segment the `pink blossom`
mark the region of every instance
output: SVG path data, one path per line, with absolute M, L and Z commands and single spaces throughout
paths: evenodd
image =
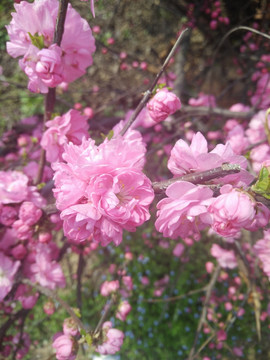
M 268 277 L 270 278 L 270 239 L 268 236 L 264 236 L 266 237 L 262 239 L 257 241 L 253 248 L 256 255 L 260 260 L 262 263 L 263 270 Z
M 209 272 L 209 274 L 213 272 L 214 266 L 215 265 L 211 262 L 206 262 L 205 267 L 208 274 Z
M 246 130 L 246 134 L 250 142 L 250 143 L 255 144 L 263 140 L 266 140 L 265 123 L 266 112 L 265 110 L 261 110 L 253 116 L 249 124 L 249 128 Z M 270 118 L 268 115 L 268 126 L 270 126 Z
M 12 225 L 17 218 L 18 214 L 17 210 L 15 207 L 7 206 L 3 206 L 0 211 L 0 223 L 4 225 L 4 226 L 8 226 Z
M 34 231 L 30 226 L 26 224 L 20 219 L 18 220 L 17 220 L 12 224 L 12 228 L 16 230 L 16 235 L 20 240 L 24 240 L 31 239 L 32 236 Z
M 209 213 L 212 214 L 213 218 L 212 229 L 220 235 L 226 237 L 232 237 L 236 235 L 243 228 L 248 228 L 254 219 L 256 214 L 255 206 L 256 202 L 246 193 L 242 191 L 234 190 L 231 185 L 225 185 L 220 189 L 221 195 L 214 199 L 208 209 Z
M 198 96 L 198 98 L 190 98 L 189 101 L 189 105 L 196 107 L 198 106 L 215 107 L 216 107 L 216 103 L 215 98 L 213 95 L 208 95 L 201 92 L 200 92 Z
M 269 144 L 265 143 L 257 146 L 252 149 L 250 153 L 250 158 L 252 162 L 252 166 L 255 172 L 259 173 L 260 169 L 261 170 L 263 163 L 264 162 L 270 159 L 270 148 Z
M 55 261 L 53 261 L 49 255 L 43 252 L 38 252 L 35 256 L 35 262 L 30 266 L 31 276 L 33 280 L 37 282 L 42 286 L 47 287 L 53 290 L 57 287 L 65 287 L 66 284 L 64 275 L 60 265 Z
M 23 308 L 26 309 L 32 309 L 35 305 L 37 301 L 39 296 L 38 292 L 34 292 L 32 288 L 26 285 L 22 284 L 20 284 L 15 294 L 15 299 L 19 300 L 21 303 Z
M 78 335 L 79 332 L 78 327 L 72 318 L 66 318 L 63 323 L 63 331 L 65 335 L 75 336 Z
M 128 132 L 126 138 L 119 137 L 106 141 L 97 147 L 91 139 L 83 141 L 79 147 L 70 143 L 65 146 L 65 152 L 62 158 L 68 163 L 56 163 L 52 166 L 56 172 L 54 177 L 56 188 L 54 192 L 58 209 L 62 210 L 61 218 L 64 222 L 64 232 L 67 237 L 76 241 L 81 241 L 93 234 L 94 240 L 105 246 L 112 241 L 117 245 L 121 242 L 123 229 L 133 231 L 150 217 L 148 208 L 154 197 L 150 181 L 141 171 L 144 160 L 145 148 L 140 138 L 131 136 Z M 133 130 L 132 134 L 138 133 Z
M 156 93 L 152 99 L 147 103 L 147 107 L 150 115 L 154 121 L 158 123 L 164 120 L 170 115 L 174 113 L 181 108 L 181 103 L 179 99 L 176 95 L 171 92 L 169 92 L 167 88 L 162 88 L 164 89 L 158 89 Z
M 11 253 L 13 257 L 17 260 L 21 260 L 26 256 L 27 252 L 27 251 L 26 247 L 22 244 L 18 244 L 17 246 L 13 247 Z
M 13 283 L 15 275 L 21 263 L 18 261 L 13 262 L 10 258 L 6 256 L 1 252 L 0 253 L 0 301 L 2 301 L 9 292 L 11 290 Z
M 117 291 L 119 288 L 119 281 L 117 280 L 113 280 L 115 281 L 106 281 L 101 285 L 100 292 L 102 296 L 108 296 L 112 293 Z
M 240 165 L 242 169 L 239 173 L 227 176 L 221 179 L 218 179 L 218 183 L 222 182 L 225 183 L 232 182 L 238 185 L 247 185 L 252 181 L 254 177 L 244 170 L 247 166 L 247 161 L 243 156 L 235 155 L 229 143 L 224 144 L 218 144 L 209 154 L 206 138 L 199 132 L 193 136 L 190 146 L 181 139 L 177 141 L 171 152 L 171 155 L 168 162 L 168 169 L 175 175 L 180 176 L 192 172 L 196 172 L 208 170 L 220 166 L 225 162 Z
M 69 5 L 67 12 L 63 37 L 61 43 L 60 50 L 53 53 L 48 53 L 52 44 L 59 4 L 57 0 L 41 0 L 30 3 L 23 1 L 19 4 L 14 4 L 16 12 L 11 14 L 13 18 L 7 29 L 10 39 L 7 43 L 7 51 L 13 57 L 24 56 L 19 62 L 20 67 L 30 78 L 29 87 L 32 91 L 45 93 L 48 92 L 48 86 L 55 85 L 61 80 L 58 76 L 62 77 L 63 81 L 68 83 L 74 81 L 85 73 L 85 69 L 92 64 L 92 54 L 95 50 L 94 39 L 90 28 L 87 22 Z M 39 35 L 43 48 L 39 54 L 40 49 L 33 45 L 29 33 L 33 36 Z M 50 76 L 44 78 L 45 72 L 45 68 L 49 69 Z M 49 63 L 44 64 L 44 57 L 50 57 Z M 53 76 L 53 71 L 56 71 Z M 49 49 L 48 52 L 45 48 Z M 38 64 L 40 60 L 41 64 Z
M 67 335 L 60 333 L 56 333 L 53 338 L 53 342 L 52 346 L 55 348 L 56 352 L 56 356 L 57 360 L 74 360 L 76 359 L 77 349 L 77 344 L 74 338 L 68 335 Z
M 132 276 L 123 276 L 122 278 L 122 282 L 125 287 L 128 291 L 131 291 L 133 288 L 133 281 L 131 277 Z
M 243 153 L 247 150 L 248 145 L 250 144 L 247 138 L 245 135 L 244 129 L 242 125 L 238 124 L 231 130 L 229 132 L 227 136 L 226 141 L 229 142 L 235 154 L 239 154 L 239 155 Z
M 63 74 L 63 67 L 61 59 L 62 51 L 58 45 L 54 44 L 47 49 L 43 49 L 37 53 L 38 59 L 36 65 L 35 70 L 37 74 L 42 80 L 45 85 L 49 87 L 55 87 L 63 81 L 62 72 Z
M 222 248 L 218 245 L 217 244 L 213 244 L 211 248 L 211 253 L 217 260 L 221 267 L 226 268 L 232 269 L 236 267 L 237 267 L 237 263 L 235 255 L 233 250 L 226 250 Z
M 184 245 L 180 243 L 178 243 L 175 247 L 173 251 L 173 255 L 177 257 L 181 257 L 181 256 L 183 253 L 185 249 Z
M 44 312 L 48 315 L 50 316 L 51 315 L 55 312 L 55 308 L 54 303 L 50 300 L 46 301 L 46 302 L 43 307 Z
M 186 237 L 191 234 L 197 234 L 208 225 L 211 223 L 211 218 L 207 212 L 207 207 L 211 201 L 212 195 L 212 191 L 208 188 L 197 186 L 188 182 L 178 181 L 169 186 L 166 191 L 167 198 L 161 200 L 157 205 L 158 210 L 157 215 L 157 219 L 155 225 L 157 230 L 163 233 L 163 236 L 175 239 L 180 236 L 182 237 Z
M 41 142 L 41 146 L 46 150 L 46 157 L 49 162 L 61 161 L 64 150 L 64 144 L 66 144 L 70 141 L 76 145 L 80 145 L 83 138 L 88 138 L 88 125 L 86 116 L 81 115 L 79 111 L 71 109 L 64 115 L 55 117 L 53 120 L 47 122 L 46 125 L 49 129 L 44 132 Z
M 116 315 L 117 318 L 122 321 L 125 321 L 127 316 L 130 312 L 132 308 L 130 304 L 126 300 L 122 302 L 121 302 L 118 308 Z
M 32 186 L 28 186 L 28 182 L 29 180 L 27 176 L 22 173 L 18 171 L 0 171 L 0 203 L 5 204 L 19 203 L 26 200 L 32 201 L 36 206 L 40 207 L 45 206 L 46 202 L 40 195 L 36 190 L 36 187 Z
M 26 201 L 21 204 L 19 212 L 19 217 L 26 225 L 31 226 L 37 223 L 41 217 L 42 215 L 42 210 L 35 206 L 32 202 Z
M 114 354 L 119 351 L 123 343 L 124 336 L 123 332 L 117 329 L 113 329 L 112 327 L 112 323 L 108 321 L 103 324 L 102 330 L 103 332 L 103 339 L 104 339 L 102 344 L 97 346 L 96 351 L 103 355 Z

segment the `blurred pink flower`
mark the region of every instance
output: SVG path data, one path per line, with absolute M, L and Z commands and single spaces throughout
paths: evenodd
M 77 349 L 77 345 L 75 339 L 71 336 L 60 333 L 56 333 L 53 338 L 53 342 L 52 346 L 55 348 L 56 352 L 56 359 L 59 360 L 74 360 L 76 359 Z
M 164 120 L 170 115 L 171 115 L 181 108 L 181 104 L 180 100 L 176 95 L 171 92 L 169 92 L 167 88 L 162 88 L 164 89 L 158 89 L 156 93 L 152 99 L 147 103 L 147 107 L 150 115 L 154 121 L 158 123 Z
M 112 293 L 117 291 L 119 288 L 119 282 L 118 280 L 114 280 L 112 281 L 106 281 L 101 285 L 100 292 L 102 296 L 108 296 Z
M 130 304 L 125 300 L 126 301 L 122 301 L 119 306 L 117 311 L 116 316 L 119 320 L 124 321 L 125 321 L 127 316 L 130 312 L 132 308 Z
M 124 336 L 123 332 L 117 329 L 113 329 L 112 327 L 112 323 L 108 321 L 103 324 L 102 329 L 103 333 L 103 337 L 105 340 L 102 344 L 97 346 L 96 351 L 103 355 L 115 354 L 115 353 L 119 351 L 123 343 Z
M 10 258 L 6 256 L 1 252 L 0 253 L 0 301 L 2 301 L 12 288 L 14 278 L 21 263 L 18 261 L 13 262 Z
M 215 257 L 220 265 L 221 267 L 226 268 L 232 269 L 236 267 L 237 267 L 237 261 L 233 250 L 226 250 L 222 248 L 218 245 L 217 244 L 213 244 L 211 248 L 211 255 Z
M 199 106 L 212 107 L 216 107 L 216 103 L 215 98 L 213 95 L 208 95 L 201 92 L 200 92 L 198 96 L 198 98 L 190 98 L 189 101 L 189 105 L 196 107 Z
M 19 210 L 19 219 L 21 219 L 26 225 L 31 226 L 37 223 L 41 217 L 42 215 L 42 210 L 29 201 L 26 201 L 22 203 Z

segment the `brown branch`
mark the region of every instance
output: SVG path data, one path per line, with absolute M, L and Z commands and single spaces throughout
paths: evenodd
M 86 332 L 87 332 L 87 330 L 82 322 L 77 316 L 71 307 L 61 298 L 53 291 L 49 289 L 33 283 L 28 279 L 24 279 L 23 278 L 22 283 L 26 284 L 32 287 L 32 288 L 36 288 L 39 292 L 48 297 L 60 303 L 61 305 L 68 313 L 72 318 L 78 327 Z
M 152 94 L 153 91 L 159 79 L 165 70 L 176 50 L 183 38 L 189 29 L 184 29 L 186 30 L 182 31 L 172 49 L 167 57 L 164 62 L 160 70 L 155 79 L 148 90 L 144 93 L 144 95 L 142 99 L 133 113 L 129 120 L 123 128 L 119 134 L 123 136 L 135 120 L 146 104 Z
M 184 113 L 189 114 L 189 113 L 194 116 L 206 116 L 213 115 L 220 116 L 226 118 L 248 119 L 252 118 L 255 113 L 254 109 L 249 110 L 251 111 L 246 112 L 242 112 L 230 111 L 231 110 L 215 107 L 216 108 L 210 107 L 201 106 L 195 107 L 186 105 L 181 107 L 181 113 Z
M 155 299 L 145 299 L 142 301 L 151 303 L 166 302 L 170 302 L 179 300 L 187 297 L 191 295 L 206 291 L 207 290 L 207 286 L 204 287 L 200 289 L 191 290 L 185 294 L 183 294 L 176 296 L 168 298 L 160 299 L 161 298 Z
M 109 301 L 105 306 L 104 312 L 103 313 L 94 331 L 94 334 L 97 334 L 100 330 L 110 310 L 115 300 L 113 294 Z
M 64 31 L 64 27 L 69 0 L 60 0 L 57 19 L 56 20 L 56 25 L 54 34 L 53 43 L 56 43 L 59 47 L 61 44 L 61 42 Z M 45 123 L 50 120 L 54 109 L 56 96 L 55 88 L 49 88 L 48 92 L 45 97 L 44 103 L 45 107 L 45 110 L 43 122 L 43 133 L 45 130 Z M 46 155 L 44 148 L 41 151 L 39 162 L 39 167 L 37 176 L 34 182 L 35 186 L 41 182 L 43 174 L 45 163 L 45 153 Z
M 213 273 L 210 281 L 207 287 L 207 290 L 202 311 L 201 315 L 196 332 L 194 341 L 188 357 L 188 360 L 193 360 L 196 346 L 198 339 L 200 333 L 205 322 L 207 310 L 212 292 L 219 275 L 221 269 L 219 265 L 218 264 Z
M 203 184 L 209 181 L 214 179 L 223 177 L 232 174 L 240 172 L 241 168 L 238 164 L 228 164 L 226 163 L 221 166 L 216 168 L 200 172 L 189 174 L 163 181 L 159 182 L 153 182 L 153 188 L 156 193 L 161 193 L 166 190 L 168 186 L 178 181 L 186 181 L 190 182 L 194 184 Z
M 85 263 L 82 252 L 82 248 L 81 251 L 79 255 L 77 271 L 77 285 L 76 289 L 77 297 L 76 302 L 77 300 L 77 306 L 81 312 L 82 304 L 82 300 L 81 287 L 83 270 L 85 265 Z

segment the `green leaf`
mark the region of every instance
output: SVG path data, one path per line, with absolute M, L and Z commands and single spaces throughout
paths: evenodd
M 252 191 L 263 196 L 268 199 L 270 199 L 270 168 L 268 167 L 263 167 L 260 171 L 259 176 L 257 181 L 251 188 Z
M 75 314 L 78 318 L 81 318 L 81 314 L 79 309 L 77 308 L 73 308 L 73 310 Z
M 88 345 L 91 346 L 92 344 L 92 337 L 88 332 L 85 336 L 85 339 Z
M 44 36 L 42 35 L 38 35 L 38 33 L 37 33 L 33 36 L 32 34 L 28 32 L 28 34 L 30 38 L 33 45 L 37 47 L 37 48 L 41 50 L 42 49 L 45 47 L 44 44 Z
M 110 130 L 107 136 L 108 140 L 111 140 L 114 134 L 113 130 Z

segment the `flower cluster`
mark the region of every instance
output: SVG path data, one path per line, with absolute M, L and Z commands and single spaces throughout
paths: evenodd
M 14 58 L 22 56 L 19 62 L 21 68 L 29 78 L 28 88 L 33 92 L 47 93 L 49 87 L 55 87 L 63 82 L 68 83 L 74 81 L 85 73 L 85 69 L 92 64 L 92 54 L 95 50 L 94 39 L 90 28 L 87 22 L 69 5 L 67 11 L 66 19 L 62 41 L 60 46 L 53 43 L 53 39 L 54 35 L 59 4 L 58 0 L 36 0 L 32 3 L 23 1 L 19 4 L 14 4 L 16 12 L 11 14 L 13 18 L 7 28 L 10 40 L 7 44 L 7 52 Z
M 193 138 L 190 147 L 185 141 L 181 140 L 177 141 L 171 153 L 168 166 L 174 175 L 182 175 L 211 169 L 220 166 L 225 162 L 241 165 L 241 170 L 238 174 L 228 175 L 218 180 L 221 185 L 223 183 L 228 184 L 221 187 L 219 196 L 213 198 L 213 192 L 207 186 L 197 186 L 188 182 L 178 181 L 170 185 L 166 191 L 167 198 L 161 200 L 157 206 L 158 210 L 156 223 L 155 224 L 158 231 L 162 232 L 164 236 L 173 238 L 190 236 L 194 235 L 199 236 L 200 231 L 210 225 L 215 232 L 223 237 L 230 238 L 237 236 L 241 229 L 246 229 L 251 231 L 255 231 L 259 228 L 266 226 L 270 218 L 270 212 L 268 208 L 261 203 L 257 203 L 253 197 L 244 190 L 251 182 L 254 178 L 245 169 L 247 164 L 245 158 L 234 154 L 228 142 L 226 145 L 219 144 L 208 154 L 207 143 L 202 134 L 196 133 Z
M 93 235 L 94 240 L 104 246 L 113 241 L 118 246 L 122 240 L 122 230 L 135 231 L 136 227 L 144 223 L 150 216 L 148 210 L 154 196 L 150 181 L 141 171 L 143 167 L 145 148 L 136 131 L 131 131 L 126 138 L 119 137 L 104 141 L 101 145 L 96 146 L 94 140 L 83 140 L 81 145 L 77 146 L 71 143 L 65 145 L 65 151 L 62 156 L 65 162 L 53 163 L 55 185 L 54 194 L 56 198 L 56 205 L 61 212 L 61 217 L 64 222 L 64 233 L 68 238 L 79 242 Z

